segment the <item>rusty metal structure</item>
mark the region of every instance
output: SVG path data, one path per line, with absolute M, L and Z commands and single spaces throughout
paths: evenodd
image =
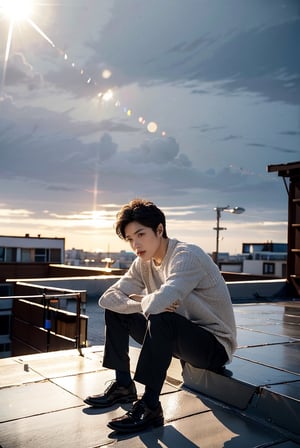
M 267 166 L 268 172 L 278 172 L 278 176 L 282 177 L 288 194 L 288 246 L 287 269 L 287 281 L 295 290 L 298 296 L 300 295 L 300 161 L 292 162 L 292 163 L 273 165 Z

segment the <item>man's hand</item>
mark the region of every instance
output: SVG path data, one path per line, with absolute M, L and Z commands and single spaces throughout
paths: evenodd
M 144 296 L 142 295 L 135 294 L 131 294 L 130 296 L 129 294 L 129 298 L 137 302 L 141 302 Z
M 176 302 L 173 302 L 170 306 L 165 309 L 166 312 L 175 312 L 176 310 L 179 306 L 180 305 L 178 301 L 174 301 Z

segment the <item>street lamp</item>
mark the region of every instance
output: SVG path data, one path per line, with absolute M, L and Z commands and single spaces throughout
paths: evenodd
M 216 232 L 216 248 L 214 260 L 217 265 L 218 265 L 219 247 L 219 234 L 220 230 L 226 230 L 226 227 L 220 227 L 220 222 L 221 212 L 224 212 L 223 211 L 235 214 L 239 214 L 244 213 L 245 209 L 241 207 L 231 207 L 228 205 L 224 207 L 215 207 L 214 209 L 216 212 L 217 216 L 216 227 L 212 228 L 217 231 Z

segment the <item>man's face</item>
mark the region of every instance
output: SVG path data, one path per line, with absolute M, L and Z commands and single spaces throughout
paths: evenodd
M 125 226 L 125 238 L 129 243 L 132 249 L 136 254 L 139 257 L 144 261 L 148 261 L 152 258 L 155 258 L 159 254 L 159 250 L 161 246 L 162 232 L 162 224 L 159 225 L 156 233 L 149 227 L 143 225 L 136 221 L 134 221 Z

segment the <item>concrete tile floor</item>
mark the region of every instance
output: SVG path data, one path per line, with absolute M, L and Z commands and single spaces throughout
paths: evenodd
M 18 448 L 41 447 L 45 448 L 82 447 L 104 447 L 117 445 L 135 447 L 206 447 L 211 448 L 224 446 L 255 447 L 265 444 L 281 443 L 288 440 L 272 429 L 246 419 L 224 407 L 218 406 L 208 399 L 186 390 L 181 390 L 170 384 L 165 384 L 161 399 L 166 423 L 165 427 L 129 436 L 120 436 L 113 432 L 106 426 L 109 420 L 125 412 L 129 405 L 111 407 L 108 411 L 90 408 L 81 401 L 89 393 L 100 392 L 107 380 L 111 378 L 111 372 L 99 368 L 99 372 L 79 373 L 64 377 L 44 379 L 19 386 L 6 387 L 0 390 L 1 405 L 0 418 L 0 441 L 2 448 Z M 138 392 L 142 393 L 142 387 L 138 384 Z M 54 360 L 60 373 L 59 362 Z M 71 356 L 66 353 L 66 358 L 72 358 L 73 354 Z M 53 358 L 48 362 L 53 363 Z
M 88 395 L 101 392 L 113 377 L 112 372 L 102 368 L 101 363 L 103 352 L 103 346 L 85 348 L 81 357 L 76 350 L 48 353 L 0 360 L 0 448 L 57 448 L 76 447 L 83 448 L 110 447 L 131 448 L 150 447 L 191 448 L 195 447 L 208 448 L 251 448 L 258 447 L 295 448 L 300 446 L 299 441 L 277 427 L 258 419 L 255 413 L 251 416 L 233 407 L 212 399 L 198 392 L 182 387 L 181 366 L 177 360 L 173 360 L 162 393 L 161 400 L 164 411 L 165 425 L 139 434 L 121 436 L 111 431 L 107 426 L 108 421 L 125 412 L 129 405 L 115 406 L 107 410 L 92 409 L 84 404 L 82 400 Z M 235 306 L 236 319 L 239 331 L 239 347 L 237 354 L 247 356 L 247 368 L 251 367 L 251 371 L 245 371 L 245 361 L 238 356 L 233 359 L 232 368 L 242 376 L 244 381 L 261 384 L 268 383 L 269 377 L 281 384 L 271 386 L 267 400 L 276 400 L 285 385 L 285 391 L 299 380 L 299 352 L 300 330 L 292 327 L 283 321 L 284 307 L 280 305 Z M 133 370 L 140 349 L 132 347 L 130 352 Z M 275 370 L 261 364 L 266 359 L 269 364 L 275 363 Z M 137 384 L 138 394 L 142 394 L 144 386 Z M 253 328 L 253 323 L 260 326 L 260 330 L 256 332 Z M 280 328 L 279 332 L 273 333 L 274 328 Z M 291 343 L 289 337 L 297 338 Z

